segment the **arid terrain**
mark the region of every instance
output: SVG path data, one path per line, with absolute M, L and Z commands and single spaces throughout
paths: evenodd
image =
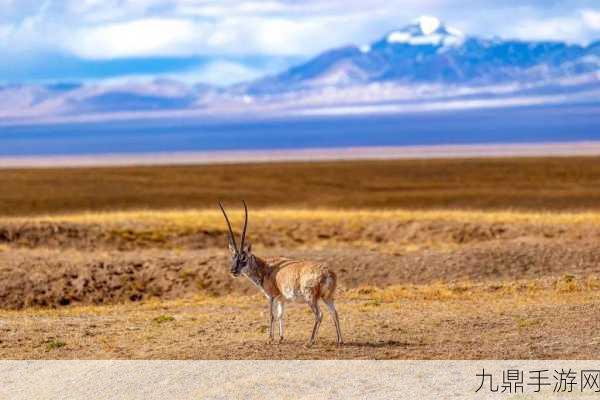
M 394 209 L 471 209 L 500 210 L 513 209 L 538 211 L 600 210 L 600 157 L 558 157 L 554 158 L 513 158 L 402 160 L 270 163 L 188 166 L 21 169 L 0 169 L 0 216 L 14 216 L 101 211 L 150 209 L 158 210 L 214 208 L 216 199 L 239 202 L 242 197 L 255 208 Z
M 304 164 L 238 166 L 0 171 L 3 189 L 0 223 L 0 358 L 114 358 L 207 359 L 383 358 L 435 359 L 596 358 L 600 343 L 600 206 L 600 160 L 595 158 L 564 159 L 392 161 Z M 242 219 L 239 200 L 244 197 L 250 205 L 249 238 L 257 255 L 299 257 L 327 262 L 339 276 L 338 306 L 346 345 L 335 347 L 333 325 L 326 314 L 316 346 L 305 348 L 313 317 L 305 305 L 290 305 L 286 312 L 286 340 L 281 344 L 267 344 L 267 303 L 246 280 L 229 277 L 226 227 L 218 210 L 211 203 L 222 196 L 230 209 L 234 230 L 239 231 Z M 260 171 L 250 185 L 245 185 L 242 175 Z M 186 196 L 196 192 L 197 206 Z M 186 171 L 177 182 L 175 171 Z M 194 190 L 186 185 L 196 179 Z

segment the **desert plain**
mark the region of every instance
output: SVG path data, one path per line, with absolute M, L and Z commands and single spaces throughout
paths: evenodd
M 4 169 L 0 171 L 0 359 L 523 359 L 596 358 L 600 340 L 600 157 L 558 157 L 554 158 L 512 158 L 312 162 L 136 167 Z M 235 231 L 239 233 L 242 221 L 241 198 L 250 204 L 249 238 L 257 255 L 312 259 L 328 263 L 339 277 L 338 304 L 345 344 L 337 348 L 333 326 L 326 311 L 317 344 L 305 347 L 314 318 L 305 305 L 289 305 L 286 310 L 286 338 L 282 344 L 267 343 L 267 302 L 249 282 L 229 276 L 226 226 L 215 203 L 219 198 L 229 207 Z

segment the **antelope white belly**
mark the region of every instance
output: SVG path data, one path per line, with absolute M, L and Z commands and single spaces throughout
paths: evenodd
M 294 288 L 295 287 L 291 287 L 289 288 L 285 288 L 282 292 L 283 296 L 287 301 L 294 302 L 304 302 L 306 301 L 306 297 L 304 293 L 298 287 Z

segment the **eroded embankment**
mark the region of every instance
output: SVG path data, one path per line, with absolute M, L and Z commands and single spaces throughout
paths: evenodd
M 367 285 L 380 286 L 442 282 L 535 279 L 568 275 L 587 276 L 600 274 L 600 250 L 596 247 L 600 236 L 600 226 L 592 223 L 535 222 L 469 218 L 437 218 L 421 219 L 417 213 L 410 218 L 387 215 L 351 213 L 331 215 L 277 212 L 253 219 L 249 236 L 258 255 L 299 257 L 328 262 L 338 274 L 342 289 Z M 212 295 L 253 292 L 253 288 L 242 280 L 234 280 L 227 273 L 226 233 L 213 213 L 210 218 L 193 220 L 129 218 L 104 216 L 101 220 L 80 220 L 74 219 L 6 220 L 0 224 L 0 308 L 20 308 L 30 306 L 58 306 L 70 304 L 101 304 L 141 300 L 155 297 L 168 299 L 191 296 L 200 293 Z

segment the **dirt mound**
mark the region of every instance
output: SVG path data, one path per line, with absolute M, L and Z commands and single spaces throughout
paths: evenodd
M 349 288 L 364 285 L 372 285 L 384 287 L 393 284 L 425 284 L 439 282 L 470 280 L 475 281 L 531 279 L 560 276 L 567 274 L 583 275 L 600 274 L 600 248 L 594 243 L 544 241 L 514 240 L 506 242 L 497 241 L 483 244 L 479 244 L 451 252 L 435 251 L 416 252 L 403 255 L 392 255 L 371 251 L 356 251 L 342 249 L 318 252 L 303 251 L 289 252 L 291 256 L 307 257 L 328 262 L 338 271 L 342 284 Z
M 15 247 L 39 248 L 82 249 L 90 250 L 101 249 L 130 250 L 135 249 L 160 248 L 189 248 L 193 249 L 222 246 L 227 241 L 226 230 L 209 230 L 201 229 L 194 230 L 184 229 L 177 229 L 166 227 L 154 227 L 135 225 L 128 227 L 87 224 L 43 222 L 33 223 L 10 223 L 0 226 L 0 242 Z
M 19 308 L 31 306 L 58 306 L 76 303 L 87 304 L 100 304 L 140 300 L 154 297 L 167 299 L 191 296 L 196 294 L 221 295 L 232 293 L 256 293 L 255 288 L 243 279 L 232 279 L 228 273 L 228 253 L 223 250 L 181 250 L 173 251 L 153 249 L 141 251 L 104 251 L 82 252 L 74 250 L 21 249 L 0 252 L 0 308 Z M 469 280 L 473 281 L 508 280 L 538 278 L 568 274 L 600 274 L 600 251 L 593 242 L 559 242 L 555 240 L 519 240 L 495 241 L 469 246 L 452 252 L 434 251 L 430 250 L 399 255 L 341 247 L 326 249 L 266 249 L 264 256 L 281 255 L 310 259 L 327 262 L 339 275 L 341 287 L 351 288 L 363 285 L 373 285 L 383 287 L 394 284 L 420 284 L 441 281 Z
M 587 238 L 600 238 L 600 228 L 594 226 L 575 225 L 569 226 L 496 223 L 470 223 L 451 221 L 372 221 L 359 224 L 342 221 L 337 222 L 313 220 L 291 221 L 272 220 L 252 227 L 249 237 L 253 243 L 269 248 L 296 248 L 310 246 L 325 247 L 330 244 L 347 244 L 394 245 L 443 243 L 461 245 L 498 240 L 507 240 L 524 237 L 576 239 Z M 10 223 L 0 224 L 0 243 L 14 247 L 76 249 L 82 250 L 111 249 L 117 250 L 162 249 L 195 249 L 224 248 L 227 242 L 226 229 L 204 229 L 200 227 L 190 227 L 145 225 L 133 222 L 124 225 L 44 222 Z
M 0 254 L 0 307 L 11 308 L 19 308 L 29 306 L 56 306 L 74 303 L 97 304 L 142 300 L 150 297 L 173 298 L 203 291 L 213 294 L 219 294 L 231 291 L 231 280 L 226 279 L 224 264 L 224 254 L 216 255 L 203 252 L 189 252 L 183 255 L 172 254 L 164 251 L 132 252 L 101 252 L 83 253 L 74 251 L 40 250 L 29 251 L 18 250 Z
M 600 274 L 600 251 L 597 247 L 600 228 L 593 225 L 559 225 L 462 222 L 458 221 L 376 220 L 368 221 L 268 219 L 253 226 L 249 237 L 259 255 L 296 257 L 326 262 L 339 273 L 341 287 L 351 288 L 362 285 L 425 284 L 437 281 L 525 279 L 572 274 Z M 197 294 L 220 295 L 231 293 L 254 293 L 255 289 L 243 280 L 234 280 L 228 274 L 227 236 L 225 230 L 168 224 L 160 225 L 133 221 L 100 224 L 33 221 L 18 223 L 13 221 L 0 226 L 0 308 L 19 308 L 31 306 L 58 306 L 76 303 L 99 304 L 156 298 L 178 298 Z

